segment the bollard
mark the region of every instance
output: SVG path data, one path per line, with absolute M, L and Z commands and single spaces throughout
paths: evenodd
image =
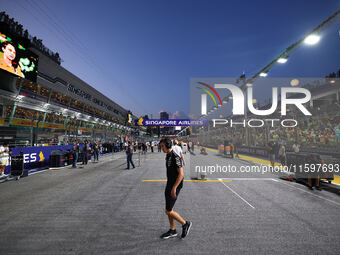
M 138 163 L 139 161 L 138 165 L 140 168 L 141 163 L 141 159 L 140 154 L 142 153 L 138 152 L 139 158 L 138 159 Z

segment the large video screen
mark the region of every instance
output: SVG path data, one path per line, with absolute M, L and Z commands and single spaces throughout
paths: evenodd
M 20 77 L 28 79 L 36 83 L 38 68 L 38 56 L 29 50 L 24 46 L 20 42 L 10 35 L 6 35 L 0 31 L 0 41 L 1 45 L 0 52 L 0 69 L 2 69 Z

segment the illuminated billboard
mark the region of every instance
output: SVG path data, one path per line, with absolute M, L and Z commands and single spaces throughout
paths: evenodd
M 132 122 L 132 114 L 130 113 L 128 113 L 128 123 L 131 124 Z
M 21 42 L 17 40 L 16 41 L 15 37 L 11 37 L 11 35 L 7 35 L 0 30 L 0 41 L 1 45 L 0 52 L 0 69 L 4 70 L 20 77 L 28 79 L 36 83 L 37 76 L 38 64 L 38 56 L 19 43 Z

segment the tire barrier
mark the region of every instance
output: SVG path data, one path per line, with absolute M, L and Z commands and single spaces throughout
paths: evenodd
M 233 158 L 234 156 L 234 148 L 233 144 L 228 141 L 224 141 L 224 144 L 218 145 L 218 155 L 222 156 L 227 157 Z
M 70 160 L 71 158 L 73 162 L 73 157 L 71 156 L 70 158 L 70 155 L 73 155 L 68 151 L 55 150 L 51 152 L 50 161 L 50 167 L 60 167 L 65 166 L 72 163 Z

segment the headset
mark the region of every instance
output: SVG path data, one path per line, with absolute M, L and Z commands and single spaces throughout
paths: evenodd
M 160 143 L 164 143 L 164 144 L 167 149 L 171 149 L 172 147 L 172 141 L 170 139 L 166 138 L 165 138 L 161 140 Z

